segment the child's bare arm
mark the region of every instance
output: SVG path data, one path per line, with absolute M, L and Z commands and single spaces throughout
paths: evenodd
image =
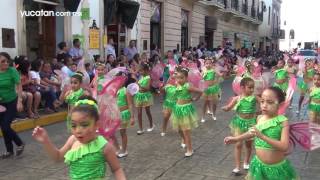
M 116 152 L 113 146 L 109 143 L 108 143 L 105 148 L 104 151 L 105 158 L 109 165 L 111 169 L 111 170 L 114 174 L 116 180 L 126 180 L 125 174 L 124 173 L 120 165 L 120 163 L 116 155 Z

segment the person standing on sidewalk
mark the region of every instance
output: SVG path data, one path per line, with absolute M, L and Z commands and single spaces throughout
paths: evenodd
M 16 133 L 11 127 L 11 124 L 14 119 L 16 115 L 17 111 L 22 111 L 23 107 L 22 102 L 22 88 L 20 82 L 20 78 L 19 74 L 15 68 L 9 66 L 9 61 L 11 59 L 8 53 L 4 52 L 0 52 L 0 105 L 7 109 L 3 112 L 0 112 L 0 125 L 3 135 L 6 148 L 6 152 L 0 155 L 0 159 L 8 158 L 14 155 L 13 142 L 17 145 L 16 151 L 16 155 L 19 156 L 21 155 L 24 149 L 24 144 L 20 138 Z
M 124 50 L 124 54 L 127 58 L 129 61 L 129 62 L 132 61 L 135 55 L 138 54 L 138 50 L 137 50 L 135 41 L 133 40 L 131 40 L 129 44 L 129 47 L 125 48 Z

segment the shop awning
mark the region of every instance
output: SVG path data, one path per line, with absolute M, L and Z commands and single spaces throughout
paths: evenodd
M 130 0 L 104 0 L 104 10 L 105 8 L 104 19 L 105 25 L 107 25 L 111 23 L 113 17 L 117 14 L 123 24 L 124 23 L 127 27 L 132 28 L 136 19 L 139 9 L 140 5 L 138 2 Z
M 64 0 L 64 5 L 65 9 L 72 12 L 76 12 L 77 10 L 81 0 Z
M 33 2 L 45 4 L 57 6 L 62 3 L 63 3 L 65 8 L 67 11 L 76 12 L 80 3 L 81 0 L 63 0 L 62 2 L 59 0 L 24 0 L 24 4 L 29 4 Z

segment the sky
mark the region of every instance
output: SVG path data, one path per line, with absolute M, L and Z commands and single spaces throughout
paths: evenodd
M 302 41 L 300 42 L 311 41 L 320 41 L 320 0 L 282 0 L 281 13 L 281 29 L 295 29 L 295 42 Z M 286 21 L 286 26 L 284 26 L 284 21 Z M 287 37 L 288 32 L 286 32 Z

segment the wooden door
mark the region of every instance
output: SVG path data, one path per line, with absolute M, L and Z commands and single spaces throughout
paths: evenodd
M 40 36 L 39 42 L 40 48 L 39 56 L 45 59 L 50 59 L 54 57 L 55 57 L 56 49 L 56 21 L 54 16 L 43 16 L 42 19 L 42 32 L 39 32 Z

